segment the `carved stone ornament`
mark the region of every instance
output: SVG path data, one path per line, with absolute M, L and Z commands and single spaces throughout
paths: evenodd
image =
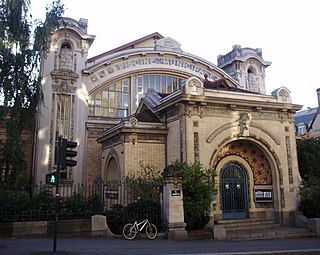
M 56 84 L 52 85 L 52 88 L 53 92 L 59 93 L 63 93 L 74 94 L 76 91 L 76 87 L 72 86 L 67 82 L 66 81 L 62 81 L 60 84 Z
M 250 114 L 248 113 L 241 113 L 238 122 L 240 126 L 240 135 L 243 136 L 249 136 L 249 127 L 251 124 L 251 120 L 252 118 Z
M 54 79 L 56 83 L 60 80 L 70 80 L 72 85 L 73 84 L 77 81 L 77 80 L 79 77 L 79 75 L 75 72 L 71 70 L 63 69 L 58 69 L 51 72 L 52 79 L 53 78 Z
M 68 91 L 68 87 L 69 87 L 67 82 L 62 82 L 61 85 L 61 91 L 65 91 L 64 92 Z
M 200 88 L 201 87 L 201 83 L 196 79 L 191 79 L 188 84 L 189 87 L 193 87 Z
M 279 92 L 279 96 L 281 96 L 283 101 L 288 101 L 288 99 L 290 95 L 288 91 L 284 89 L 281 89 Z
M 156 50 L 167 51 L 182 52 L 181 48 L 181 44 L 179 43 L 175 40 L 169 37 L 164 38 L 160 39 L 155 42 L 155 48 Z
M 130 117 L 130 121 L 129 119 L 131 125 L 133 126 L 133 127 L 137 125 L 138 121 L 137 118 L 133 117 L 131 119 Z

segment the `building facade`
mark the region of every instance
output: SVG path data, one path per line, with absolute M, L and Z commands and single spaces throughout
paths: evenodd
M 213 167 L 217 172 L 216 182 L 217 192 L 213 201 L 213 212 L 216 219 L 255 218 L 273 219 L 288 225 L 298 207 L 299 200 L 297 196 L 300 180 L 298 169 L 295 138 L 294 113 L 302 107 L 292 103 L 289 90 L 283 87 L 273 91 L 271 95 L 266 95 L 265 70 L 271 63 L 262 59 L 262 49 L 241 48 L 238 44 L 234 46 L 231 52 L 218 56 L 218 65 L 182 50 L 180 43 L 169 37 L 164 37 L 158 33 L 154 33 L 89 59 L 87 59 L 89 49 L 94 40 L 94 36 L 87 34 L 87 20 L 83 19 L 77 21 L 67 18 L 66 25 L 53 33 L 51 40 L 51 46 L 43 63 L 42 69 L 44 100 L 38 119 L 36 165 L 34 174 L 36 183 L 44 182 L 46 174 L 55 170 L 54 157 L 55 142 L 59 136 L 78 143 L 77 166 L 65 170 L 61 184 L 76 183 L 90 183 L 100 178 L 106 183 L 118 183 L 129 173 L 137 172 L 144 165 L 150 165 L 160 172 L 169 164 L 177 160 L 188 162 L 200 161 L 204 167 Z

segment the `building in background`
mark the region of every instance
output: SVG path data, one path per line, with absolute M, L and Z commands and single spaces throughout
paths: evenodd
M 307 109 L 298 111 L 294 116 L 295 120 L 295 125 L 297 138 L 299 139 L 304 138 L 304 139 L 309 138 L 313 138 L 320 137 L 320 89 L 317 89 L 318 105 L 318 107 L 313 107 L 315 108 L 308 107 Z
M 271 219 L 284 224 L 289 224 L 292 220 L 299 203 L 297 194 L 300 182 L 297 160 L 294 121 L 294 113 L 302 107 L 292 103 L 289 90 L 284 87 L 277 89 L 270 95 L 266 95 L 265 70 L 271 63 L 263 59 L 261 49 L 243 48 L 236 44 L 228 54 L 218 56 L 218 66 L 202 58 L 183 51 L 179 42 L 158 33 L 154 33 L 89 59 L 87 59 L 89 49 L 95 37 L 87 33 L 87 20 L 81 19 L 77 21 L 66 17 L 66 24 L 52 34 L 50 49 L 42 63 L 44 102 L 38 117 L 36 156 L 34 174 L 34 182 L 38 184 L 45 181 L 45 175 L 55 170 L 55 142 L 59 136 L 78 143 L 77 166 L 66 169 L 61 184 L 66 185 L 76 183 L 91 183 L 100 178 L 106 183 L 120 183 L 125 174 L 137 172 L 143 164 L 152 166 L 161 172 L 165 166 L 177 160 L 188 162 L 200 161 L 204 167 L 213 167 L 217 172 L 217 198 L 213 208 L 215 219 L 258 218 Z M 121 193 L 121 186 L 116 192 Z

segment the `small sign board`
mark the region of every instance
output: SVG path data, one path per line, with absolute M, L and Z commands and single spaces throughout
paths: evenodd
M 255 189 L 255 201 L 258 202 L 272 202 L 273 200 L 272 190 L 271 188 L 269 189 Z
M 177 189 L 173 190 L 171 190 L 171 196 L 181 196 L 181 190 Z

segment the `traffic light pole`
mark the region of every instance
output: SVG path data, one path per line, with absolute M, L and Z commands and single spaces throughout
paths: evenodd
M 57 252 L 56 251 L 57 242 L 58 224 L 58 217 L 60 205 L 59 183 L 60 177 L 60 170 L 65 170 L 67 166 L 68 167 L 73 167 L 77 165 L 77 161 L 72 159 L 72 158 L 77 156 L 77 151 L 71 149 L 73 149 L 77 147 L 77 143 L 72 141 L 68 141 L 68 140 L 59 136 L 58 141 L 56 153 L 56 166 L 57 166 L 55 182 L 56 186 L 55 205 L 55 214 L 53 239 L 53 253 Z
M 55 205 L 55 217 L 54 221 L 53 240 L 53 253 L 55 253 L 56 252 L 57 242 L 58 222 L 59 206 L 60 195 L 59 192 L 59 187 L 60 171 L 62 148 L 61 150 L 62 144 L 62 139 L 59 135 L 58 139 L 57 162 L 56 181 L 56 186 Z

